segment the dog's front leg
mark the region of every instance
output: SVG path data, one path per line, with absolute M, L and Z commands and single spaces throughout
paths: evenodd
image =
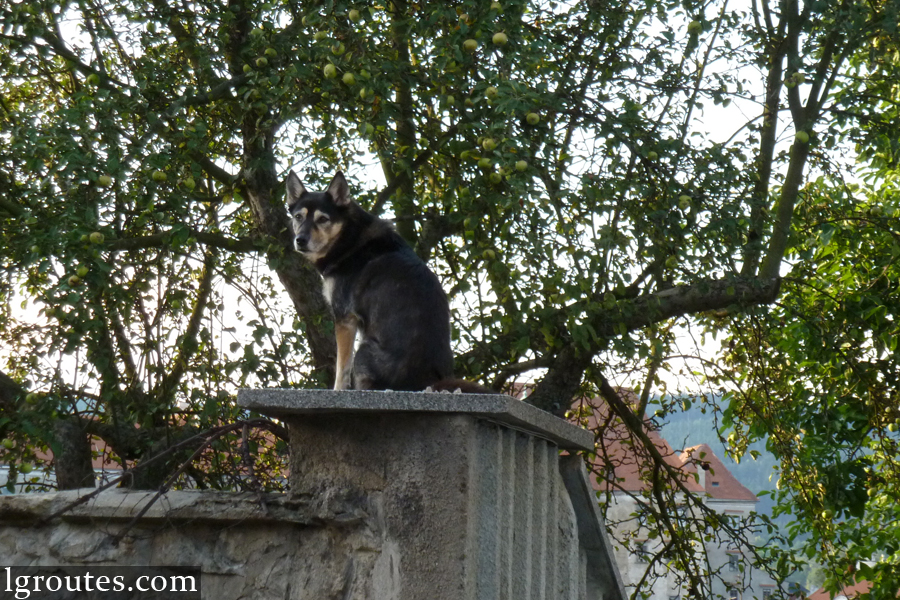
M 358 327 L 357 321 L 352 317 L 348 317 L 335 323 L 335 329 L 337 348 L 336 373 L 334 388 L 336 390 L 348 389 L 350 381 L 350 372 L 352 366 L 356 335 Z

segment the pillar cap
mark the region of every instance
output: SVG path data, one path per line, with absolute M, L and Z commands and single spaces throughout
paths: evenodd
M 354 414 L 415 413 L 464 414 L 495 422 L 551 441 L 561 449 L 590 451 L 594 450 L 594 435 L 588 431 L 531 405 L 506 395 L 492 394 L 453 394 L 449 393 L 351 390 L 288 389 L 265 388 L 238 390 L 238 406 L 275 418 L 341 413 Z

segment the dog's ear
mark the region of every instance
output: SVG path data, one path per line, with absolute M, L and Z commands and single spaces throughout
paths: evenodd
M 334 177 L 327 190 L 334 202 L 339 206 L 347 206 L 350 202 L 348 185 L 342 172 L 338 171 Z
M 287 199 L 287 203 L 289 208 L 293 206 L 299 200 L 302 195 L 306 193 L 306 190 L 299 178 L 292 169 L 289 173 L 286 181 Z

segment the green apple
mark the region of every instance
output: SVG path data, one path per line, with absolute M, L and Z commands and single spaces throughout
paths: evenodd
M 32 464 L 27 462 L 22 462 L 24 463 L 19 464 L 18 469 L 21 473 L 26 474 L 30 473 L 33 469 L 33 465 Z
M 98 85 L 100 81 L 100 79 L 98 75 L 93 73 L 86 78 L 86 83 L 89 85 Z
M 195 181 L 192 177 L 188 177 L 184 179 L 182 183 L 185 188 L 189 191 L 193 191 L 195 189 L 196 185 Z
M 151 177 L 152 177 L 153 181 L 158 182 L 164 182 L 168 179 L 166 173 L 160 170 L 157 170 L 152 173 Z
M 700 33 L 702 31 L 703 27 L 702 23 L 697 20 L 692 20 L 688 25 L 688 32 L 692 34 Z
M 323 71 L 325 78 L 329 79 L 333 79 L 337 77 L 337 69 L 334 64 L 329 63 L 324 66 Z
M 491 138 L 487 138 L 482 142 L 482 146 L 484 150 L 489 152 L 494 150 L 497 146 L 496 141 Z
M 485 91 L 485 95 L 488 99 L 492 100 L 496 98 L 498 96 L 499 92 L 497 88 L 493 86 L 489 86 Z
M 364 87 L 360 89 L 359 96 L 361 100 L 365 100 L 370 94 L 370 90 L 368 90 Z
M 652 161 L 654 161 L 658 159 L 658 153 L 654 151 L 649 151 L 647 155 L 647 158 Z
M 242 66 L 243 73 L 247 74 L 251 73 L 253 69 L 252 68 L 249 64 L 246 64 Z
M 453 106 L 451 105 L 455 105 L 455 98 L 453 95 L 449 95 L 445 98 L 447 105 Z
M 366 123 L 365 128 L 365 132 L 367 136 L 371 136 L 374 135 L 375 131 L 375 127 L 374 125 L 370 123 Z
M 502 182 L 502 177 L 501 173 L 497 172 L 493 172 L 489 174 L 489 179 L 491 183 L 496 185 Z
M 338 42 L 332 45 L 331 50 L 334 55 L 339 56 L 344 54 L 346 50 L 345 46 L 342 42 Z
M 493 35 L 492 40 L 493 43 L 500 46 L 505 45 L 508 41 L 508 36 L 502 32 L 498 32 Z
M 41 253 L 40 252 L 40 248 L 38 245 L 35 245 L 31 246 L 31 252 L 35 254 Z
M 250 35 L 256 37 L 260 36 L 264 34 L 264 29 L 258 27 L 251 30 Z
M 463 47 L 466 52 L 472 53 L 476 51 L 478 47 L 478 43 L 475 39 L 466 39 L 463 43 Z
M 524 160 L 520 160 L 515 163 L 515 167 L 517 171 L 522 172 L 526 171 L 528 167 L 528 162 Z
M 533 126 L 536 125 L 540 122 L 540 114 L 533 112 L 529 112 L 526 116 L 526 121 L 528 124 Z
M 796 132 L 795 139 L 796 141 L 802 144 L 805 144 L 809 142 L 809 134 L 805 131 L 801 130 Z
M 328 37 L 328 33 L 326 31 L 322 30 L 323 31 L 317 31 L 314 35 L 314 40 L 317 41 L 321 41 Z
M 499 3 L 501 2 L 493 1 L 490 6 L 490 10 L 494 10 L 501 11 L 503 6 Z
M 89 241 L 94 244 L 99 244 L 103 243 L 104 239 L 104 235 L 100 232 L 94 231 L 89 236 Z
M 361 15 L 359 10 L 355 9 L 351 9 L 348 13 L 348 18 L 351 22 L 356 23 L 361 20 Z
M 35 404 L 39 400 L 39 396 L 37 393 L 31 392 L 26 395 L 25 399 L 26 403 L 31 404 Z
M 80 266 L 76 271 L 76 275 L 81 278 L 83 278 L 88 275 L 90 269 L 86 266 Z
M 487 248 L 489 249 L 484 250 L 482 255 L 484 259 L 489 260 L 494 260 L 496 257 L 496 253 L 493 249 Z
M 268 65 L 268 61 L 266 57 L 260 57 L 256 59 L 255 63 L 258 68 L 260 68 L 264 67 Z
M 269 57 L 272 58 L 276 57 L 278 53 L 276 52 L 278 51 L 271 47 L 269 47 L 265 49 L 264 54 Z
M 490 158 L 486 157 L 482 157 L 478 162 L 478 166 L 483 169 L 488 169 L 492 167 L 493 166 L 493 162 Z
M 78 275 L 73 275 L 68 278 L 68 282 L 69 286 L 74 287 L 80 284 L 81 283 L 81 279 Z
M 683 210 L 689 209 L 692 203 L 692 198 L 687 195 L 680 195 L 678 201 L 679 207 Z
M 342 77 L 343 83 L 350 86 L 355 85 L 356 82 L 354 74 L 351 72 L 346 72 Z
M 14 446 L 14 441 L 8 438 L 5 438 L 2 442 L 2 446 L 6 449 L 12 449 Z
M 97 180 L 99 185 L 103 186 L 104 187 L 109 187 L 112 183 L 112 179 L 110 176 L 106 175 L 100 175 Z

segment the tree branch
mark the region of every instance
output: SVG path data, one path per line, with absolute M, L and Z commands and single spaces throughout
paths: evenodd
M 169 400 L 187 369 L 188 362 L 195 352 L 197 345 L 196 339 L 206 308 L 212 288 L 212 281 L 215 270 L 216 256 L 215 251 L 208 251 L 204 261 L 203 271 L 195 303 L 186 329 L 183 335 L 181 343 L 171 369 L 162 380 L 154 394 L 159 398 L 160 405 L 170 406 Z
M 736 305 L 744 307 L 772 303 L 777 298 L 780 288 L 780 278 L 763 279 L 755 278 L 736 278 L 720 280 L 703 280 L 693 284 L 674 287 L 657 293 L 640 296 L 632 300 L 620 300 L 615 310 L 594 315 L 590 322 L 598 337 L 586 348 L 570 343 L 563 347 L 554 358 L 549 371 L 526 401 L 542 409 L 560 415 L 566 411 L 595 355 L 601 348 L 601 341 L 621 334 L 622 330 L 631 331 L 662 321 L 687 315 L 728 308 Z
M 458 124 L 453 124 L 443 135 L 417 156 L 407 171 L 397 174 L 383 190 L 378 195 L 375 202 L 372 207 L 370 212 L 377 215 L 382 212 L 387 201 L 397 190 L 400 186 L 404 184 L 404 180 L 410 179 L 415 172 L 430 159 L 432 155 L 457 134 L 458 130 Z
M 766 83 L 766 95 L 763 110 L 763 121 L 760 133 L 760 149 L 755 166 L 756 178 L 750 200 L 750 222 L 747 240 L 743 250 L 742 276 L 749 277 L 754 275 L 759 265 L 762 248 L 766 212 L 769 202 L 769 188 L 777 136 L 778 116 L 783 79 L 783 64 L 787 48 L 782 40 L 770 42 L 772 47 Z M 783 19 L 779 24 L 778 38 L 783 38 L 785 23 Z

